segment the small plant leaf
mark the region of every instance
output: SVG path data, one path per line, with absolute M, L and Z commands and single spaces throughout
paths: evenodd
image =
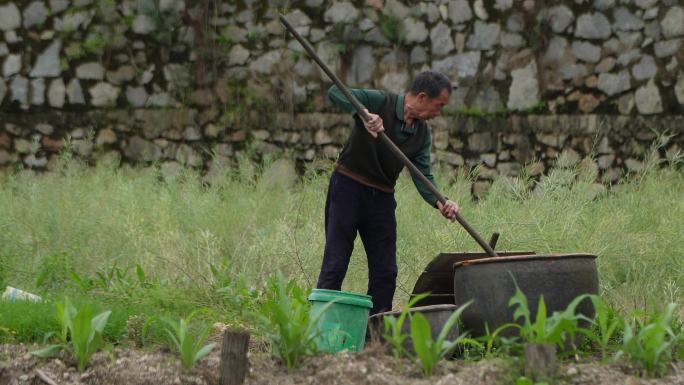
M 146 276 L 144 271 L 140 265 L 138 264 L 136 264 L 136 274 L 138 278 L 140 285 L 144 286 L 146 283 Z
M 216 343 L 210 343 L 201 348 L 200 350 L 195 353 L 194 357 L 194 361 L 197 362 L 197 361 L 210 353 L 216 345 Z
M 425 317 L 420 313 L 414 313 L 411 318 L 411 337 L 414 349 L 423 369 L 423 372 L 428 376 L 432 374 L 433 367 L 436 361 L 432 349 L 433 340 L 431 335 L 431 331 L 429 323 Z
M 465 309 L 473 302 L 472 300 L 458 307 L 450 316 L 445 323 L 441 330 L 437 340 L 437 345 L 441 346 L 445 340 L 448 334 L 454 326 L 459 320 L 461 315 Z
M 111 315 L 111 311 L 104 311 L 93 318 L 91 323 L 92 325 L 92 330 L 93 330 L 97 333 L 101 333 L 103 332 L 108 320 L 109 316 Z
M 420 293 L 415 295 L 411 298 L 398 317 L 391 316 L 383 317 L 383 322 L 385 326 L 383 333 L 383 338 L 391 344 L 393 355 L 397 358 L 410 355 L 403 346 L 405 340 L 408 336 L 402 332 L 403 326 L 406 318 L 409 314 L 411 308 L 417 303 L 428 296 L 431 293 Z
M 30 354 L 40 358 L 50 358 L 56 356 L 64 347 L 64 345 L 52 345 L 45 348 L 39 350 L 33 351 L 31 351 Z

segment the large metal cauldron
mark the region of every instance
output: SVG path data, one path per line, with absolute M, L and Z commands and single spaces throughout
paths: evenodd
M 489 258 L 488 254 L 481 252 L 474 253 L 440 253 L 427 265 L 424 271 L 419 277 L 415 285 L 411 296 L 422 293 L 430 293 L 430 295 L 415 304 L 415 306 L 422 306 L 442 304 L 455 304 L 454 297 L 454 279 L 453 268 L 456 263 Z M 523 255 L 533 255 L 535 252 L 521 251 L 516 251 L 512 252 L 496 252 L 499 256 L 503 257 Z
M 485 324 L 491 332 L 499 326 L 513 321 L 514 308 L 508 306 L 508 302 L 515 292 L 515 282 L 526 295 L 532 316 L 536 315 L 539 298 L 543 295 L 548 314 L 565 309 L 569 303 L 581 294 L 598 294 L 598 277 L 594 254 L 566 254 L 538 255 L 522 252 L 498 252 L 499 257 L 493 258 L 481 253 L 449 254 L 440 254 L 432 261 L 418 281 L 412 293 L 430 292 L 434 294 L 418 304 L 449 303 L 460 305 L 473 299 L 473 303 L 462 313 L 463 330 L 471 330 L 471 335 L 478 336 L 485 334 Z M 594 316 L 594 310 L 589 300 L 579 304 L 578 312 L 590 318 Z M 450 269 L 444 266 L 445 262 L 454 261 Z M 451 290 L 445 288 L 448 283 L 452 283 Z M 451 301 L 446 299 L 452 295 Z
M 553 255 L 532 255 L 485 258 L 471 261 L 457 262 L 454 266 L 454 296 L 456 304 L 463 304 L 473 299 L 473 304 L 463 313 L 462 320 L 465 329 L 469 329 L 476 336 L 485 334 L 485 323 L 493 331 L 499 326 L 513 321 L 514 308 L 508 306 L 508 302 L 515 292 L 515 282 L 527 297 L 532 318 L 536 315 L 539 298 L 543 295 L 548 314 L 566 309 L 572 300 L 583 294 L 598 294 L 598 277 L 595 260 L 596 256 L 588 254 L 555 254 Z M 586 300 L 578 306 L 577 312 L 590 318 L 594 316 L 594 310 L 590 301 Z

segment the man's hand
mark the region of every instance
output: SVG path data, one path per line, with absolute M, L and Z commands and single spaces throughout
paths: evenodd
M 449 220 L 454 221 L 459 210 L 459 206 L 454 202 L 448 199 L 444 204 L 438 201 L 437 203 L 437 207 L 440 211 L 443 216 Z
M 364 110 L 370 118 L 368 121 L 364 121 L 364 125 L 368 132 L 375 138 L 377 138 L 377 134 L 384 131 L 383 121 L 381 117 L 377 114 L 369 113 L 367 109 Z

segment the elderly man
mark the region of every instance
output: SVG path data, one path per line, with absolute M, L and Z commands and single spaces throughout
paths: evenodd
M 345 277 L 357 232 L 360 234 L 367 256 L 369 272 L 368 294 L 372 297 L 373 306 L 371 314 L 391 310 L 396 284 L 397 271 L 396 256 L 396 226 L 394 188 L 398 177 L 404 166 L 398 158 L 384 145 L 375 140 L 377 133 L 384 132 L 434 185 L 434 180 L 431 173 L 430 154 L 432 139 L 426 121 L 440 115 L 442 109 L 448 102 L 452 89 L 449 79 L 439 72 L 427 71 L 417 75 L 410 89 L 402 95 L 376 90 L 352 89 L 351 93 L 367 108 L 370 119 L 365 122 L 354 113 L 355 125 L 340 155 L 330 179 L 325 208 L 325 228 L 326 240 L 323 260 L 317 288 L 339 290 Z M 414 178 L 414 182 L 423 199 L 448 219 L 453 220 L 458 212 L 458 205 L 448 199 L 443 206 L 432 193 L 418 180 Z M 332 86 L 328 93 L 329 100 L 346 111 L 352 111 L 353 107 L 336 86 Z

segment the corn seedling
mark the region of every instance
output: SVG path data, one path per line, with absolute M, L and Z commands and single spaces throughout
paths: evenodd
M 498 327 L 494 331 L 490 331 L 489 326 L 485 324 L 485 334 L 475 339 L 481 348 L 483 358 L 484 357 L 490 357 L 494 354 L 494 350 L 500 347 L 504 349 L 503 353 L 506 354 L 510 353 L 510 348 L 519 346 L 518 341 L 519 337 L 515 336 L 507 337 L 502 335 L 505 330 L 512 328 L 519 328 L 519 325 L 515 323 L 507 323 Z
M 164 317 L 158 317 L 165 326 L 165 331 L 179 353 L 183 368 L 187 370 L 191 370 L 198 360 L 209 354 L 216 345 L 216 343 L 211 343 L 203 345 L 207 338 L 211 327 L 207 325 L 200 329 L 199 334 L 195 334 L 189 329 L 189 324 L 197 312 L 193 312 L 187 319 L 181 318 L 177 321 Z
M 61 327 L 60 333 L 56 335 L 62 344 L 52 345 L 40 350 L 31 353 L 42 358 L 54 356 L 63 349 L 71 350 L 78 362 L 78 368 L 80 372 L 84 371 L 91 357 L 102 345 L 102 334 L 112 311 L 107 311 L 94 315 L 92 310 L 89 305 L 85 304 L 78 309 L 75 308 L 67 298 L 64 302 L 56 304 L 56 317 Z
M 592 329 L 585 333 L 586 337 L 599 346 L 601 353 L 602 360 L 606 359 L 611 342 L 619 335 L 621 335 L 624 329 L 624 319 L 600 297 L 596 295 L 591 295 L 590 298 L 593 304 L 595 311 L 595 316 L 592 321 L 593 325 Z
M 676 335 L 673 330 L 675 303 L 669 303 L 663 312 L 654 315 L 647 321 L 637 320 L 634 328 L 627 322 L 624 327 L 623 344 L 616 357 L 627 356 L 632 362 L 641 366 L 647 375 L 656 376 L 665 373 L 673 358 L 673 354 L 684 342 L 684 333 L 680 332 Z
M 88 305 L 83 305 L 74 318 L 71 330 L 71 340 L 73 349 L 78 361 L 78 365 L 79 371 L 83 371 L 89 361 L 91 356 L 102 346 L 102 335 L 111 311 L 106 311 L 94 316 L 92 311 Z
M 408 336 L 407 334 L 403 332 L 403 325 L 408 315 L 410 310 L 415 304 L 429 295 L 429 293 L 422 293 L 416 295 L 410 299 L 406 306 L 402 310 L 398 317 L 390 316 L 383 317 L 384 328 L 383 329 L 383 339 L 390 344 L 394 358 L 399 358 L 409 355 L 404 347 L 404 343 Z
M 318 319 L 331 303 L 323 308 L 318 315 L 312 318 L 310 314 L 310 305 L 307 299 L 305 291 L 294 281 L 287 282 L 281 273 L 276 278 L 270 280 L 270 290 L 268 290 L 268 296 L 261 306 L 261 312 L 257 316 L 261 322 L 267 338 L 271 344 L 272 354 L 282 361 L 290 371 L 296 367 L 303 356 L 317 353 L 317 348 L 315 341 L 319 334 L 317 323 Z
M 60 331 L 57 337 L 62 344 L 66 344 L 68 341 L 69 332 L 73 325 L 73 320 L 77 312 L 76 308 L 73 305 L 67 297 L 63 302 L 59 302 L 55 303 L 55 318 L 58 322 L 60 326 Z M 49 338 L 51 333 L 50 332 L 46 338 Z
M 531 316 L 528 304 L 527 297 L 516 284 L 516 292 L 509 302 L 509 306 L 517 306 L 514 315 L 515 322 L 522 318 L 522 325 L 519 326 L 520 336 L 523 341 L 530 343 L 541 343 L 556 344 L 562 348 L 566 341 L 574 342 L 574 335 L 578 332 L 586 332 L 585 329 L 579 327 L 578 322 L 582 320 L 590 322 L 587 318 L 580 314 L 576 314 L 576 307 L 589 295 L 583 295 L 579 296 L 572 301 L 564 311 L 560 312 L 555 312 L 548 318 L 545 301 L 542 295 L 539 299 L 536 316 L 534 322 L 531 321 Z
M 442 328 L 436 340 L 433 340 L 430 325 L 424 315 L 418 312 L 411 316 L 411 336 L 414 349 L 424 372 L 426 376 L 432 375 L 435 365 L 448 354 L 452 353 L 456 346 L 460 343 L 468 342 L 475 343 L 475 341 L 467 338 L 467 333 L 459 335 L 457 339 L 453 341 L 447 341 L 446 338 L 450 330 L 455 326 L 464 310 L 470 305 L 471 301 L 459 307 L 452 314 Z

